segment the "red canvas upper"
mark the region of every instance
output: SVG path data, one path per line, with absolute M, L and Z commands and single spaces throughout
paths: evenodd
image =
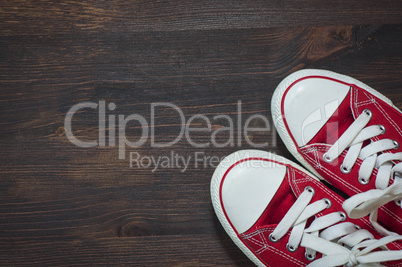
M 242 242 L 264 263 L 268 266 L 306 266 L 311 262 L 305 258 L 305 248 L 301 247 L 295 252 L 289 252 L 286 248 L 290 231 L 277 243 L 271 242 L 268 237 L 273 231 L 277 225 L 307 186 L 311 186 L 315 191 L 313 198 L 310 203 L 326 198 L 332 202 L 332 205 L 316 216 L 319 217 L 334 212 L 342 211 L 342 204 L 344 199 L 329 189 L 322 183 L 303 172 L 287 164 L 287 169 L 286 176 L 274 197 L 256 223 L 248 230 L 244 233 L 238 233 L 231 223 L 226 214 L 222 199 L 221 204 L 226 217 Z M 359 219 L 355 220 L 347 218 L 346 221 L 349 221 L 371 232 L 378 239 L 381 237 L 377 234 L 367 219 Z M 392 250 L 402 250 L 402 244 L 395 242 L 389 244 L 388 248 Z M 392 262 L 387 262 L 385 266 L 401 266 L 402 263 Z M 221 185 L 221 189 L 227 175 L 233 168 L 229 168 L 222 180 Z M 248 158 L 243 160 L 256 160 L 271 161 L 264 158 Z M 315 219 L 310 218 L 308 225 Z M 322 256 L 317 252 L 317 259 Z M 275 162 L 277 165 L 282 163 Z
M 373 115 L 368 125 L 383 125 L 386 129 L 385 133 L 372 139 L 372 141 L 387 139 L 402 141 L 402 115 L 400 111 L 369 92 L 352 84 L 348 84 L 351 90 L 333 115 L 320 131 L 313 138 L 308 144 L 300 148 L 296 145 L 299 152 L 303 157 L 322 177 L 344 193 L 350 196 L 373 189 L 375 189 L 375 181 L 378 169 L 374 169 L 369 183 L 365 185 L 361 184 L 358 180 L 358 173 L 362 162 L 359 158 L 350 173 L 346 174 L 341 172 L 340 167 L 346 154 L 346 150 L 335 161 L 328 163 L 323 160 L 323 156 L 335 142 L 365 109 L 370 109 Z M 379 221 L 392 231 L 394 231 L 402 229 L 402 209 L 392 202 L 391 202 L 381 208 L 379 212 Z M 402 151 L 402 146 L 389 152 L 396 153 Z M 286 97 L 286 93 L 293 87 L 291 85 L 284 94 L 283 99 Z M 286 114 L 284 114 L 284 120 L 286 127 Z M 344 84 L 343 81 L 337 81 Z M 327 77 L 319 77 L 324 79 Z M 327 78 L 333 80 L 332 78 Z

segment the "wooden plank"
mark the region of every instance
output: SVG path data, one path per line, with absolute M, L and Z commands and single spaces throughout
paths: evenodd
M 172 102 L 182 109 L 187 119 L 195 114 L 213 114 L 228 113 L 236 117 L 237 103 L 240 99 L 247 113 L 261 113 L 268 117 L 269 102 L 272 92 L 281 79 L 293 70 L 309 67 L 332 69 L 358 78 L 381 90 L 392 92 L 399 87 L 398 66 L 401 62 L 400 43 L 401 26 L 377 27 L 343 27 L 277 28 L 266 30 L 234 30 L 223 33 L 218 31 L 196 33 L 192 32 L 163 33 L 155 35 L 151 33 L 132 34 L 123 36 L 112 34 L 100 36 L 78 36 L 32 37 L 27 43 L 23 37 L 3 38 L 3 60 L 0 64 L 0 85 L 2 89 L 3 111 L 0 115 L 1 124 L 0 135 L 2 139 L 26 139 L 58 136 L 57 131 L 63 126 L 65 114 L 74 105 L 83 101 L 91 101 L 97 103 L 101 100 L 116 103 L 116 110 L 108 114 L 120 115 L 139 114 L 150 122 L 150 103 L 155 102 Z M 96 139 L 98 124 L 95 111 L 77 115 L 77 135 Z M 177 112 L 170 110 L 164 124 L 176 124 L 180 122 Z M 164 134 L 177 135 L 179 130 L 175 127 L 162 127 Z M 396 105 L 400 105 L 400 100 L 396 99 Z
M 137 266 L 219 266 L 227 265 L 238 266 L 254 266 L 239 249 L 231 245 L 231 240 L 224 236 L 219 240 L 210 235 L 206 235 L 178 236 L 172 235 L 170 236 L 150 236 L 144 237 L 122 238 L 89 239 L 49 241 L 34 241 L 27 243 L 23 241 L 16 242 L 14 246 L 10 247 L 8 242 L 0 242 L 0 246 L 3 248 L 2 255 L 0 262 L 3 266 L 20 266 L 28 264 L 38 266 L 49 266 L 60 265 L 67 266 L 76 265 L 80 266 L 99 265 L 122 266 L 122 265 Z
M 401 17 L 402 5 L 400 1 L 385 0 L 380 2 L 373 0 L 360 1 L 356 0 L 326 1 L 234 1 L 218 2 L 209 0 L 172 2 L 160 1 L 98 1 L 94 0 L 80 1 L 50 1 L 40 2 L 29 0 L 18 0 L 1 3 L 0 21 L 3 22 L 0 28 L 0 35 L 51 35 L 69 33 L 106 32 L 104 31 L 127 33 L 131 32 L 226 29 L 304 26 L 353 25 L 400 23 Z

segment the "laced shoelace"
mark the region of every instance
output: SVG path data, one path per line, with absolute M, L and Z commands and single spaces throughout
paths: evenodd
M 401 206 L 402 192 L 402 183 L 400 182 L 402 175 L 402 153 L 391 153 L 387 151 L 399 148 L 399 144 L 396 140 L 385 139 L 373 142 L 363 147 L 363 142 L 370 139 L 385 133 L 386 129 L 381 125 L 374 125 L 366 127 L 372 117 L 372 112 L 366 108 L 324 155 L 324 161 L 329 163 L 337 159 L 344 150 L 349 148 L 341 166 L 341 171 L 346 174 L 350 172 L 359 157 L 362 161 L 359 171 L 358 179 L 361 184 L 368 184 L 375 167 L 378 169 L 375 182 L 376 189 L 355 195 L 345 201 L 343 207 L 351 218 L 360 218 L 370 214 L 370 220 L 377 231 L 384 235 L 393 235 L 396 234 L 386 229 L 377 222 L 378 208 L 391 201 L 395 201 L 398 206 Z M 389 187 L 390 179 L 394 179 L 394 183 Z M 394 164 L 395 161 L 400 163 Z
M 297 251 L 300 246 L 306 248 L 305 256 L 309 260 L 313 262 L 307 266 L 313 267 L 316 266 L 358 266 L 402 259 L 402 251 L 391 251 L 387 249 L 386 245 L 391 242 L 398 240 L 402 240 L 402 236 L 388 236 L 379 240 L 375 239 L 369 231 L 362 229 L 350 222 L 343 222 L 346 218 L 346 214 L 342 212 L 334 212 L 315 219 L 306 230 L 307 220 L 331 206 L 331 201 L 325 198 L 310 204 L 315 190 L 311 187 L 306 187 L 304 191 L 289 210 L 274 230 L 269 236 L 270 242 L 278 242 L 293 227 L 286 248 L 291 252 Z M 323 257 L 316 260 L 316 252 L 322 253 Z

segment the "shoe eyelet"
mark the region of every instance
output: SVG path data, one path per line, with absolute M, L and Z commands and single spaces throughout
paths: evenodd
M 314 255 L 308 254 L 306 251 L 305 256 L 305 258 L 310 261 L 312 261 L 316 259 L 316 255 Z
M 347 216 L 344 212 L 340 211 L 339 214 L 341 216 L 342 220 L 340 221 L 345 221 L 347 218 Z
M 275 243 L 279 242 L 279 239 L 275 238 L 272 233 L 268 236 L 269 240 L 273 243 Z
M 309 192 L 313 194 L 314 196 L 315 193 L 315 189 L 314 191 L 313 187 L 309 186 L 306 186 L 304 190 Z
M 362 111 L 371 118 L 372 117 L 372 113 L 370 109 L 366 109 Z
M 386 132 L 386 128 L 382 125 L 378 125 L 379 129 L 383 132 L 380 133 L 383 134 Z
M 394 140 L 393 142 L 395 146 L 394 150 L 395 149 L 399 149 L 399 147 L 400 147 L 398 142 Z
M 289 252 L 296 252 L 298 249 L 298 247 L 292 247 L 288 244 L 287 243 L 286 247 Z
M 359 225 L 355 225 L 355 227 L 357 230 L 361 230 L 361 227 Z
M 398 199 L 394 201 L 396 205 L 401 206 L 402 202 L 402 200 L 400 199 Z
M 332 201 L 331 203 L 330 199 L 326 198 L 321 199 L 325 201 L 324 202 L 328 205 L 327 206 L 326 208 L 330 208 L 332 205 Z
M 343 174 L 349 174 L 351 171 L 351 169 L 347 169 L 343 164 L 342 166 L 341 164 L 340 169 Z
M 370 180 L 366 180 L 360 177 L 358 179 L 359 183 L 363 185 L 367 185 L 368 184 Z
M 333 162 L 334 160 L 330 158 L 327 154 L 326 152 L 323 156 L 323 158 L 324 162 L 329 163 Z

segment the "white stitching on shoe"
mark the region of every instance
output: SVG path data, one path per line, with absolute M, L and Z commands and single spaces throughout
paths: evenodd
M 273 232 L 271 231 L 275 228 L 268 227 L 266 228 L 262 228 L 252 233 L 246 235 L 242 235 L 242 238 L 255 244 L 260 246 L 262 247 L 258 250 L 258 254 L 260 254 L 267 250 L 269 250 L 296 264 L 300 266 L 305 266 L 305 264 L 301 261 L 297 260 L 297 259 L 292 257 L 288 254 L 274 247 L 269 245 L 269 244 L 262 233 L 269 232 Z M 262 237 L 264 241 L 262 242 L 253 238 L 253 237 L 257 235 L 258 235 Z
M 324 166 L 322 166 L 321 170 L 328 176 L 329 176 L 336 180 L 342 184 L 346 187 L 355 192 L 356 194 L 361 193 L 361 191 L 357 189 L 357 188 L 345 182 L 343 179 L 332 172 Z M 321 148 L 317 146 L 317 147 L 314 146 L 316 145 L 310 145 L 313 146 L 308 149 L 301 151 L 307 160 L 311 162 L 313 159 L 307 154 L 305 153 L 310 152 L 315 152 L 314 149 L 316 148 L 316 150 L 326 151 L 326 149 Z M 382 211 L 384 212 L 394 219 L 400 223 L 402 223 L 402 219 L 386 207 L 382 207 Z M 361 164 L 360 162 L 356 162 L 356 163 L 360 168 Z M 373 174 L 376 175 L 377 171 L 378 170 L 374 170 Z M 340 155 L 345 155 L 346 153 L 344 152 Z
M 380 151 L 384 153 L 393 147 L 389 139 L 380 140 L 376 142 L 372 142 L 368 145 L 362 148 L 363 141 L 375 137 L 379 134 L 376 128 L 372 128 L 369 124 L 372 118 L 370 110 L 370 114 L 361 113 L 349 127 L 330 148 L 327 153 L 332 158 L 339 158 L 340 154 L 345 151 L 346 148 L 350 147 L 342 164 L 345 164 L 350 167 L 356 164 L 359 156 L 363 161 L 359 169 L 359 179 L 369 179 L 376 172 L 375 168 L 380 168 L 381 172 L 376 174 L 376 185 L 378 189 L 365 192 L 353 196 L 344 203 L 344 207 L 348 212 L 349 215 L 355 218 L 364 216 L 366 211 L 371 214 L 370 219 L 378 231 L 386 235 L 393 234 L 377 223 L 377 216 L 378 208 L 382 206 L 388 202 L 398 198 L 400 189 L 400 184 L 394 184 L 385 189 L 392 177 L 394 172 L 400 172 L 400 164 L 396 164 L 392 169 L 388 169 L 388 165 L 382 168 L 374 164 L 382 164 L 392 159 L 389 157 L 384 159 L 377 156 Z M 389 116 L 382 107 L 373 100 L 373 98 L 364 93 L 371 101 L 375 105 L 370 105 L 371 110 L 374 106 L 379 113 L 390 119 Z M 364 106 L 361 102 L 357 103 L 357 96 L 358 92 L 355 88 L 355 106 Z M 394 154 L 396 159 L 401 157 Z M 391 125 L 395 123 L 391 119 Z M 400 133 L 399 129 L 396 128 L 397 132 Z
M 398 125 L 394 122 L 387 112 L 384 110 L 383 109 L 381 106 L 376 103 L 376 105 L 375 106 L 380 110 L 381 108 L 382 112 L 380 111 L 382 113 L 393 126 L 402 137 L 402 132 Z
M 293 169 L 292 175 L 290 176 L 292 181 L 293 182 L 289 185 L 296 184 L 301 184 L 303 180 L 304 181 L 308 181 L 311 182 L 312 180 L 307 177 L 304 179 L 297 178 L 296 180 L 295 173 L 296 171 L 300 174 L 303 174 L 299 171 Z M 343 200 L 339 198 L 324 186 L 320 185 L 322 184 L 317 184 L 319 187 L 334 199 L 340 204 L 342 204 Z M 400 218 L 394 213 L 385 207 L 384 208 L 383 206 L 382 211 L 386 213 L 397 221 L 402 222 L 401 218 Z M 375 229 L 372 225 L 366 218 L 362 218 L 362 219 L 368 227 L 369 227 L 373 230 L 375 230 Z M 295 188 L 291 187 L 300 195 L 300 191 L 298 187 Z M 333 173 L 328 171 L 328 173 L 332 174 Z
M 324 166 L 320 164 L 321 168 L 320 169 L 328 175 L 343 185 L 356 193 L 360 193 L 361 192 L 359 189 L 348 183 Z M 310 162 L 314 162 L 314 159 L 309 155 L 306 153 L 318 153 L 315 151 L 327 151 L 328 147 L 326 146 L 310 145 L 311 147 L 307 149 L 303 149 L 301 152 L 304 156 L 306 160 Z M 315 158 L 319 159 L 318 154 L 315 154 Z M 347 154 L 344 152 L 341 155 Z

